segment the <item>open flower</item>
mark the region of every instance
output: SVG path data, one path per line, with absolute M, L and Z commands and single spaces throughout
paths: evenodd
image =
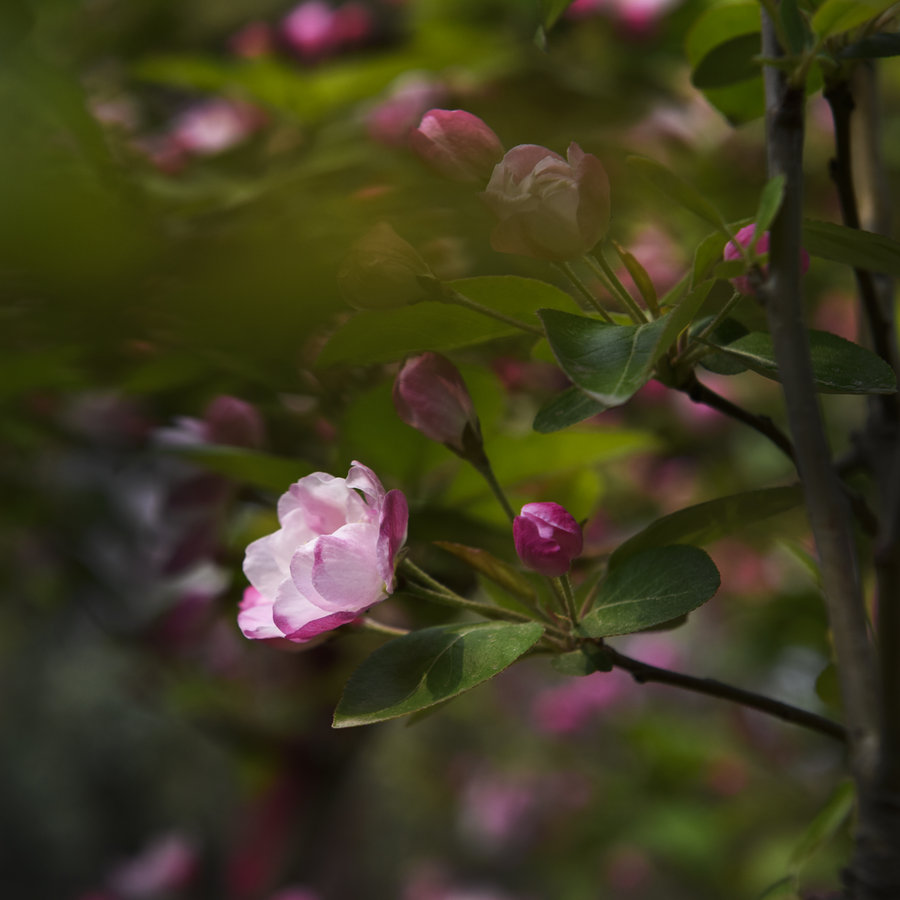
M 406 540 L 408 509 L 404 495 L 398 489 L 386 492 L 375 473 L 354 460 L 346 479 L 319 472 L 302 478 L 280 497 L 277 509 L 281 529 L 248 545 L 243 569 L 252 586 L 245 591 L 237 623 L 246 637 L 254 639 L 284 638 L 300 643 L 355 619 L 363 611 L 386 598 L 393 592 L 396 555 Z
M 584 153 L 575 142 L 568 147 L 566 159 L 544 147 L 536 145 L 520 145 L 509 150 L 495 168 L 483 196 L 487 205 L 499 220 L 491 236 L 492 247 L 497 251 L 556 261 L 563 261 L 579 257 L 590 250 L 607 233 L 610 211 L 610 189 L 608 177 L 602 164 L 594 155 Z
M 524 505 L 519 516 L 515 517 L 513 524 L 514 543 L 518 556 L 525 566 L 546 576 L 558 577 L 568 572 L 573 560 L 581 554 L 583 547 L 583 536 L 579 524 L 565 508 L 554 502 L 536 502 Z
M 756 228 L 755 224 L 751 224 L 739 230 L 735 236 L 737 243 L 742 247 L 748 247 L 752 244 Z M 751 296 L 755 294 L 749 276 L 741 276 L 732 279 L 732 283 L 736 290 L 743 294 Z M 741 252 L 734 242 L 729 242 L 724 249 L 723 258 L 727 261 L 737 260 L 741 258 Z M 766 230 L 756 243 L 755 254 L 760 255 L 768 253 L 770 234 Z M 810 260 L 808 252 L 801 248 L 801 270 L 804 275 L 809 270 Z M 767 274 L 769 268 L 765 263 L 760 266 L 764 278 Z

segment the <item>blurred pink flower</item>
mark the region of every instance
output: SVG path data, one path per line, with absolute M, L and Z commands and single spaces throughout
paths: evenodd
M 394 147 L 407 147 L 411 131 L 416 128 L 425 112 L 443 101 L 446 96 L 446 89 L 440 84 L 418 73 L 410 73 L 398 79 L 394 84 L 387 97 L 372 109 L 367 116 L 366 124 L 369 137 L 376 142 Z
M 599 712 L 615 704 L 633 689 L 632 677 L 620 669 L 609 672 L 599 672 L 583 677 L 574 677 L 538 693 L 533 702 L 531 710 L 531 720 L 536 729 L 546 734 L 563 735 L 578 731 Z
M 513 533 L 516 552 L 525 566 L 546 576 L 559 577 L 568 572 L 574 559 L 582 553 L 583 539 L 581 528 L 572 515 L 559 504 L 552 502 L 536 502 L 524 505 L 513 521 Z
M 345 480 L 319 471 L 299 480 L 278 501 L 279 530 L 250 544 L 245 554 L 244 571 L 253 588 L 246 589 L 237 621 L 245 636 L 252 639 L 284 638 L 301 643 L 356 618 L 363 611 L 386 598 L 393 591 L 395 558 L 406 538 L 408 511 L 405 496 L 398 490 L 386 492 L 374 472 L 355 460 Z
M 256 107 L 222 98 L 216 98 L 192 106 L 178 116 L 166 136 L 172 147 L 192 156 L 214 156 L 239 144 L 260 128 L 265 120 L 264 114 Z
M 653 30 L 657 23 L 670 8 L 679 4 L 682 0 L 575 0 L 566 11 L 566 17 L 573 20 L 585 19 L 600 15 L 605 15 L 619 26 L 628 35 L 636 37 L 643 36 Z
M 418 127 L 410 132 L 410 146 L 419 157 L 444 177 L 457 181 L 484 184 L 489 178 L 494 167 L 503 157 L 503 146 L 494 131 L 479 118 L 464 110 L 432 109 L 424 115 Z
M 127 900 L 152 900 L 160 895 L 184 889 L 194 877 L 197 865 L 197 853 L 193 842 L 182 834 L 170 833 L 158 837 L 144 848 L 138 855 L 115 868 L 109 877 L 109 885 L 116 895 Z
M 176 417 L 174 426 L 157 430 L 154 437 L 159 444 L 174 447 L 208 443 L 250 448 L 259 448 L 264 442 L 264 423 L 257 409 L 250 403 L 229 395 L 218 395 L 206 407 L 202 418 L 186 417 Z
M 361 2 L 349 2 L 335 8 L 322 0 L 305 0 L 290 11 L 281 24 L 281 33 L 286 43 L 298 56 L 307 61 L 313 61 L 329 56 L 363 42 L 372 32 L 373 22 L 370 12 Z
M 491 236 L 492 246 L 496 251 L 555 261 L 574 259 L 589 251 L 604 235 L 608 226 L 610 211 L 610 187 L 605 169 L 595 156 L 584 153 L 575 142 L 568 147 L 566 159 L 544 147 L 536 145 L 520 145 L 511 149 L 496 166 L 483 195 L 485 202 L 498 220 Z

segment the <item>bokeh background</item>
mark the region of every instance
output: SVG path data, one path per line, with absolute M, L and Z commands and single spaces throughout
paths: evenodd
M 444 448 L 432 445 L 396 419 L 389 397 L 394 366 L 316 365 L 326 340 L 352 313 L 337 291 L 336 272 L 350 245 L 374 223 L 387 220 L 446 278 L 505 272 L 558 280 L 543 264 L 492 252 L 488 216 L 476 193 L 439 180 L 408 151 L 407 134 L 429 107 L 465 108 L 487 120 L 507 146 L 538 142 L 562 153 L 572 139 L 604 161 L 613 183 L 613 235 L 642 261 L 662 291 L 684 272 L 706 227 L 627 174 L 624 158 L 635 151 L 662 161 L 698 185 L 732 220 L 752 215 L 764 177 L 761 121 L 733 125 L 690 85 L 684 38 L 705 5 L 701 0 L 580 0 L 544 35 L 537 0 L 86 0 L 5 0 L 0 9 L 0 494 L 0 892 L 11 900 L 706 900 L 756 897 L 793 872 L 808 893 L 833 883 L 848 842 L 842 829 L 808 827 L 840 787 L 841 753 L 825 739 L 712 700 L 635 684 L 621 672 L 566 680 L 542 660 L 527 661 L 423 720 L 334 732 L 330 716 L 348 674 L 383 638 L 351 630 L 294 653 L 243 639 L 235 625 L 244 546 L 274 527 L 274 499 L 295 479 L 319 468 L 342 475 L 356 457 L 409 496 L 411 551 L 419 563 L 463 591 L 484 589 L 432 540 L 459 540 L 513 559 L 510 536 L 486 489 Z M 791 480 L 787 463 L 760 438 L 652 382 L 624 409 L 550 437 L 529 432 L 535 410 L 563 385 L 558 372 L 518 339 L 455 354 L 475 398 L 498 473 L 515 503 L 554 498 L 585 520 L 589 555 L 600 556 L 656 516 L 715 496 Z M 828 636 L 800 515 L 784 515 L 710 547 L 724 578 L 720 594 L 679 630 L 637 635 L 616 644 L 644 660 L 733 681 L 833 716 Z M 854 338 L 857 327 L 848 273 L 818 261 L 808 277 L 809 315 L 817 325 Z M 810 97 L 807 166 L 810 215 L 838 220 L 827 170 L 832 130 L 821 97 Z M 710 384 L 780 420 L 776 387 L 754 375 L 708 377 Z M 409 627 L 445 622 L 449 613 L 398 594 L 379 609 L 383 620 Z M 900 74 L 894 61 L 884 65 L 885 147 L 896 180 Z M 835 397 L 828 404 L 835 445 L 845 448 L 861 405 Z M 740 315 L 750 325 L 760 314 L 746 303 Z

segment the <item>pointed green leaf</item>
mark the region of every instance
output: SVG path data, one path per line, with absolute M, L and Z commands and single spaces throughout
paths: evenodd
M 434 541 L 435 544 L 463 561 L 473 569 L 514 595 L 523 599 L 531 601 L 536 599 L 535 591 L 531 581 L 516 569 L 494 556 L 486 550 L 448 541 Z
M 882 235 L 822 221 L 806 220 L 803 227 L 803 245 L 811 255 L 869 271 L 878 272 L 900 277 L 900 243 Z
M 726 235 L 718 231 L 711 234 L 698 245 L 695 252 L 692 270 L 692 284 L 695 288 L 704 280 L 709 277 L 714 266 L 723 260 L 724 249 L 728 239 Z
M 893 5 L 894 0 L 825 0 L 812 17 L 811 26 L 814 32 L 821 38 L 849 30 L 870 20 Z
M 784 31 L 788 41 L 790 51 L 795 54 L 801 53 L 807 45 L 809 34 L 805 21 L 799 11 L 797 0 L 781 0 L 779 7 L 779 15 L 781 19 Z
M 826 844 L 833 839 L 849 817 L 853 809 L 856 794 L 853 782 L 848 779 L 841 782 L 832 793 L 824 806 L 809 825 L 800 841 L 791 854 L 789 869 L 791 873 L 798 874 L 804 865 Z
M 548 30 L 552 28 L 559 18 L 574 0 L 541 0 L 540 4 L 542 25 L 544 29 Z
M 658 314 L 659 310 L 658 298 L 654 284 L 646 270 L 633 254 L 616 242 L 613 242 L 617 252 L 625 267 L 639 291 L 647 306 L 654 314 Z
M 631 633 L 670 621 L 695 609 L 711 598 L 719 587 L 720 577 L 716 566 L 705 552 L 693 546 L 675 545 L 645 550 L 635 554 L 610 570 L 601 588 L 594 608 L 580 623 L 579 628 L 587 636 L 596 638 Z
M 716 374 L 729 375 L 739 374 L 747 370 L 746 364 L 736 358 L 720 352 L 713 352 L 702 357 L 699 362 L 700 366 Z M 740 338 L 749 333 L 748 329 L 736 319 L 729 317 L 718 325 L 712 334 L 707 336 L 711 342 L 721 345 L 726 345 Z M 697 332 L 701 330 L 711 321 L 712 317 L 706 317 L 694 322 Z
M 429 628 L 413 632 L 390 641 L 370 655 L 350 677 L 334 715 L 333 725 L 337 728 L 370 724 L 410 714 L 450 699 L 486 681 L 506 668 L 531 648 L 541 637 L 544 628 L 536 622 L 520 624 L 480 622 Z
M 875 394 L 893 394 L 897 388 L 895 372 L 887 363 L 874 353 L 854 343 L 829 332 L 809 331 L 810 350 L 816 387 L 822 393 Z M 778 373 L 771 336 L 763 332 L 751 332 L 745 336 L 719 348 L 723 353 L 736 358 L 757 373 L 777 381 Z
M 761 194 L 755 219 L 756 229 L 754 235 L 754 244 L 770 227 L 781 205 L 784 196 L 785 180 L 785 175 L 777 175 L 768 181 Z
M 760 33 L 750 33 L 728 38 L 707 53 L 693 70 L 690 81 L 701 90 L 726 86 L 759 76 L 761 68 L 756 58 L 760 53 L 761 44 Z
M 714 205 L 708 200 L 693 186 L 656 161 L 645 157 L 629 156 L 626 161 L 630 168 L 644 177 L 655 187 L 677 203 L 683 206 L 718 229 L 726 231 L 724 220 Z
M 847 46 L 838 54 L 838 58 L 843 59 L 866 58 L 886 58 L 900 55 L 900 34 L 894 33 L 882 33 L 867 36 Z
M 679 510 L 657 520 L 619 546 L 610 557 L 609 568 L 614 568 L 635 555 L 650 548 L 677 544 L 703 545 L 743 529 L 750 524 L 799 506 L 802 502 L 802 492 L 799 485 L 751 491 L 719 498 Z
M 567 389 L 546 403 L 536 414 L 533 424 L 534 431 L 544 434 L 549 434 L 563 429 L 603 412 L 608 406 L 585 393 L 576 386 Z

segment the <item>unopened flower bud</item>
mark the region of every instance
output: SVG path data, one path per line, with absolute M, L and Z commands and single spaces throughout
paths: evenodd
M 393 394 L 394 405 L 401 419 L 431 439 L 447 445 L 451 450 L 465 457 L 481 452 L 481 438 L 479 421 L 470 395 L 460 373 L 450 360 L 438 353 L 426 352 L 405 362 L 394 383 Z
M 748 247 L 752 244 L 755 233 L 756 224 L 751 224 L 739 230 L 735 236 L 737 243 L 742 247 Z M 735 289 L 743 294 L 753 296 L 755 292 L 748 275 L 732 278 L 732 283 Z M 723 254 L 725 261 L 741 260 L 741 249 L 733 242 L 729 242 L 726 246 Z M 767 253 L 769 249 L 770 234 L 766 230 L 756 243 L 755 252 L 759 255 Z M 804 275 L 809 270 L 810 260 L 808 252 L 801 248 L 801 270 Z M 764 278 L 768 272 L 767 264 L 761 264 L 760 268 Z
M 206 426 L 207 438 L 211 443 L 250 448 L 260 448 L 264 441 L 264 424 L 259 412 L 254 406 L 238 398 L 227 395 L 219 395 L 211 401 L 204 413 L 204 421 Z
M 581 554 L 583 547 L 583 538 L 580 526 L 571 514 L 556 502 L 536 502 L 523 505 L 520 515 L 513 520 L 513 531 L 515 547 L 519 558 L 526 567 L 547 576 L 557 577 L 567 573 L 573 560 Z
M 584 152 L 573 142 L 568 149 L 566 159 L 544 147 L 536 145 L 520 145 L 508 151 L 494 170 L 483 196 L 486 203 L 499 221 L 491 235 L 491 246 L 498 251 L 554 261 L 564 261 L 579 257 L 589 251 L 607 232 L 610 214 L 610 189 L 608 177 L 602 163 L 594 156 Z
M 389 224 L 383 222 L 376 225 L 352 246 L 338 273 L 339 287 L 348 303 L 358 309 L 384 309 L 405 306 L 424 299 L 424 292 L 418 280 L 420 276 L 432 276 L 431 270 L 411 245 L 397 234 Z
M 503 146 L 494 131 L 479 118 L 464 110 L 432 109 L 424 115 L 418 127 L 410 133 L 410 147 L 430 166 L 443 176 L 454 181 L 485 184 L 489 178 L 494 167 L 503 157 Z

